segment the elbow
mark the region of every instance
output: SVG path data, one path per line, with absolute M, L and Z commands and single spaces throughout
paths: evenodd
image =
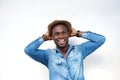
M 24 48 L 24 52 L 27 53 L 28 53 L 28 52 L 27 48 Z
M 100 41 L 101 45 L 105 43 L 104 42 L 106 41 L 106 39 L 103 35 L 102 38 Z
M 30 50 L 26 47 L 25 49 L 24 47 L 24 52 L 28 55 L 30 52 Z
M 102 38 L 103 44 L 106 40 L 106 37 L 103 36 L 103 40 Z
M 35 55 L 36 50 L 34 50 L 28 47 L 26 47 L 25 49 L 24 47 L 24 52 L 29 56 L 31 56 Z

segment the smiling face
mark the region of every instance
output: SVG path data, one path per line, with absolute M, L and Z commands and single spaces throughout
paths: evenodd
M 52 30 L 52 38 L 54 41 L 58 49 L 59 48 L 60 49 L 68 47 L 68 42 L 69 34 L 67 29 L 64 25 L 60 24 L 56 25 Z

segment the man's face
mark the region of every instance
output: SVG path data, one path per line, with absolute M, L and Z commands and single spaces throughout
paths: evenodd
M 63 25 L 59 24 L 55 26 L 52 30 L 52 39 L 53 39 L 55 43 L 58 48 L 63 48 L 67 47 L 68 43 L 69 34 L 67 28 Z

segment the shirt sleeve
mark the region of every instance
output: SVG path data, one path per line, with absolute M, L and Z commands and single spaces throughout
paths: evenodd
M 84 58 L 94 51 L 104 43 L 106 39 L 103 35 L 97 34 L 89 31 L 87 32 L 83 32 L 81 37 L 88 40 L 88 41 L 82 44 L 81 44 L 83 51 L 83 56 Z
M 40 45 L 44 42 L 43 37 L 42 39 L 41 37 L 37 39 L 32 42 L 24 49 L 25 53 L 33 59 L 47 66 L 48 60 L 47 50 L 38 49 Z

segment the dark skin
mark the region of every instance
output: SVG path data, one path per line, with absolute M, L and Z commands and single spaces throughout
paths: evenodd
M 68 31 L 64 25 L 56 25 L 52 30 L 52 41 L 53 39 L 56 45 L 57 49 L 61 51 L 64 57 L 65 59 L 66 57 L 66 53 L 67 51 L 69 46 L 68 45 L 68 39 L 70 35 L 68 32 Z
M 48 32 L 47 31 L 45 35 L 47 36 L 45 38 L 43 37 L 44 40 L 53 40 L 55 42 L 57 49 L 61 51 L 61 52 L 65 59 L 66 57 L 66 53 L 69 47 L 68 42 L 69 37 L 77 36 L 76 35 L 76 31 L 73 27 L 72 29 L 72 33 L 69 33 L 67 29 L 64 25 L 60 24 L 56 25 L 52 30 L 52 36 L 50 36 L 52 37 L 48 36 Z M 78 34 L 80 35 L 83 33 L 81 32 Z

